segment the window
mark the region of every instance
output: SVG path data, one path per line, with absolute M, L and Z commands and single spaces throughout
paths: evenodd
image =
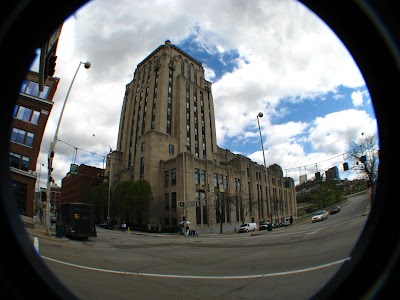
M 144 178 L 144 157 L 141 157 L 140 160 L 140 180 L 143 180 Z
M 21 156 L 18 154 L 10 152 L 10 166 L 16 168 L 20 169 L 20 162 Z
M 36 82 L 30 81 L 25 79 L 21 86 L 20 91 L 22 93 L 27 94 L 32 96 L 41 98 L 42 99 L 46 99 L 49 91 L 49 86 L 45 86 L 42 93 L 39 90 L 39 84 Z
M 11 139 L 11 141 L 22 144 L 24 143 L 25 137 L 26 132 L 24 130 L 16 129 L 18 128 L 13 128 Z
M 33 114 L 31 119 L 31 123 L 36 124 L 37 126 L 40 116 L 40 112 L 36 111 L 33 111 Z
M 18 154 L 10 152 L 10 166 L 12 167 L 26 171 L 30 170 L 29 169 L 29 166 L 30 158 L 25 156 L 22 156 Z
M 32 147 L 33 145 L 34 138 L 34 134 L 29 132 L 28 131 L 25 143 L 26 145 Z
M 28 171 L 29 167 L 29 157 L 23 156 L 22 158 L 21 165 L 21 169 L 25 171 Z
M 218 174 L 215 173 L 214 176 L 214 187 L 217 188 L 218 186 Z
M 176 170 L 175 168 L 171 170 L 171 185 L 174 186 L 176 185 Z
M 141 147 L 141 152 L 144 152 L 145 150 L 145 142 L 142 142 Z
M 174 193 L 171 193 L 171 207 L 173 212 L 176 212 L 177 203 L 176 198 L 176 192 L 172 192 Z
M 200 182 L 199 181 L 199 169 L 197 168 L 195 168 L 195 173 L 194 171 L 195 178 L 194 176 L 195 183 L 197 186 Z
M 201 185 L 203 185 L 203 187 L 206 183 L 206 181 L 205 170 L 201 170 Z
M 30 122 L 32 114 L 32 109 L 21 106 L 20 105 L 16 118 L 27 122 Z
M 170 143 L 169 148 L 169 153 L 173 154 L 174 152 L 174 145 L 171 145 Z
M 168 210 L 169 208 L 169 194 L 167 193 L 165 194 L 164 195 L 164 209 Z
M 164 186 L 165 188 L 169 186 L 169 175 L 170 171 L 168 170 L 164 172 Z

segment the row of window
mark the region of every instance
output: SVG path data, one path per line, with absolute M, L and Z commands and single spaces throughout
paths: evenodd
M 29 169 L 29 166 L 30 158 L 16 153 L 10 152 L 10 166 L 14 168 L 20 169 L 26 171 L 30 170 Z
M 43 99 L 46 99 L 48 95 L 49 90 L 49 86 L 45 86 L 42 92 L 40 92 L 39 87 L 39 83 L 25 79 L 22 84 L 20 90 L 21 93 L 29 95 Z
M 174 168 L 175 169 L 168 170 L 164 172 L 164 187 L 169 187 L 171 185 L 171 186 L 175 186 L 176 184 L 176 169 Z M 171 183 L 170 182 L 170 177 L 171 179 Z
M 228 176 L 221 174 L 214 173 L 214 183 L 213 185 L 215 189 L 221 191 L 228 190 Z M 176 169 L 171 169 L 173 170 L 168 170 L 164 172 L 164 187 L 174 186 L 176 185 Z M 199 185 L 206 186 L 206 171 L 203 169 L 194 168 L 194 181 L 195 185 Z M 235 191 L 242 191 L 242 184 L 240 178 L 234 178 L 234 185 Z M 287 180 L 285 183 L 285 187 L 288 188 L 291 186 Z M 272 184 L 276 185 L 276 178 L 272 177 Z M 259 180 L 261 180 L 261 173 L 257 173 L 260 174 Z M 278 179 L 279 186 L 281 181 Z M 250 189 L 250 181 L 249 184 L 249 191 Z M 171 178 L 171 184 L 170 181 L 170 176 Z M 257 184 L 257 186 L 262 186 Z
M 33 146 L 34 137 L 34 133 L 28 132 L 24 130 L 16 128 L 13 128 L 12 130 L 11 141 L 15 143 L 17 143 L 31 147 Z
M 21 105 L 16 105 L 14 109 L 13 117 L 20 120 L 31 123 L 37 125 L 40 117 L 40 112 L 38 111 L 36 111 L 30 108 L 25 107 Z

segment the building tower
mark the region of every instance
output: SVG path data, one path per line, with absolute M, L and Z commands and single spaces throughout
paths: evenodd
M 195 229 L 201 231 L 209 231 L 222 220 L 229 227 L 233 228 L 247 219 L 253 221 L 266 221 L 266 202 L 269 195 L 267 170 L 244 156 L 233 154 L 229 150 L 218 148 L 216 141 L 215 116 L 211 82 L 205 80 L 204 69 L 201 63 L 177 47 L 167 40 L 143 60 L 136 68 L 133 80 L 127 85 L 121 112 L 117 149 L 108 155 L 107 168 L 111 187 L 115 187 L 118 183 L 128 180 L 149 180 L 153 193 L 153 204 L 147 217 L 148 224 L 159 224 L 163 226 L 173 226 L 178 224 L 184 219 L 189 220 Z M 252 205 L 242 205 L 241 200 L 246 199 Z M 293 185 L 290 195 L 295 195 Z M 281 185 L 284 189 L 284 181 L 280 180 Z M 297 215 L 292 211 L 288 214 Z

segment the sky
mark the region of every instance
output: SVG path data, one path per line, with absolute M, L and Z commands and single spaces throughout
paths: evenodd
M 45 131 L 36 170 L 41 175 L 40 186 L 46 187 L 49 144 L 53 140 L 63 104 L 75 73 L 79 69 L 67 100 L 60 125 L 53 164 L 53 178 L 59 187 L 72 163 L 105 168 L 105 157 L 111 149 L 116 149 L 120 115 L 126 85 L 131 82 L 137 65 L 167 40 L 204 64 L 206 80 L 212 82 L 218 146 L 243 155 L 260 164 L 264 165 L 260 135 L 261 130 L 266 165 L 279 164 L 285 176 L 291 177 L 298 183 L 300 175 L 307 175 L 307 179 L 313 180 L 315 172 L 323 172 L 332 167 L 338 166 L 341 179 L 355 179 L 357 175 L 343 169 L 342 164 L 347 161 L 345 154 L 349 150 L 349 141 L 361 141 L 363 131 L 367 136 L 378 135 L 377 123 L 369 92 L 362 75 L 351 55 L 333 31 L 316 15 L 301 3 L 294 0 L 212 0 L 190 1 L 181 0 L 125 1 L 94 0 L 88 3 L 64 22 L 58 45 L 55 77 L 60 79 L 53 106 Z M 38 72 L 38 57 L 32 64 L 31 69 Z M 80 63 L 91 62 L 91 67 L 87 70 Z M 258 127 L 257 115 L 260 111 L 264 115 L 259 119 L 260 131 Z

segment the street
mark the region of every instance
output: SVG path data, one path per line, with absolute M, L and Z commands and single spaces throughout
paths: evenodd
M 44 261 L 59 279 L 74 293 L 81 299 L 205 299 L 308 299 L 320 289 L 350 257 L 351 250 L 359 237 L 367 218 L 363 213 L 369 198 L 363 194 L 351 198 L 347 205 L 343 206 L 341 212 L 330 216 L 325 220 L 312 224 L 312 222 L 275 229 L 271 232 L 265 231 L 243 233 L 190 236 L 162 235 L 142 235 L 127 231 L 121 231 L 98 228 L 98 237 L 90 238 L 86 241 L 40 239 L 40 254 Z

